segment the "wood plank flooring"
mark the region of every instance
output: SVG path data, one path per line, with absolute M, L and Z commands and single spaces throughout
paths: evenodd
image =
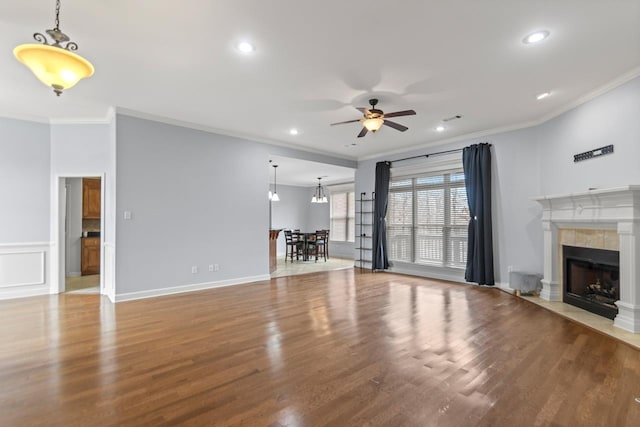
M 364 273 L 351 269 L 280 278 L 258 283 L 121 303 L 114 305 L 99 296 L 66 294 L 0 302 L 0 426 L 158 426 L 162 425 L 289 426 L 640 426 L 640 406 L 633 398 L 640 395 L 640 351 L 560 317 L 526 301 L 497 290 L 383 273 Z

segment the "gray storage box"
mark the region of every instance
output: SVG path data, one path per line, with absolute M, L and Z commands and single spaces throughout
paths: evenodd
M 524 294 L 539 293 L 542 288 L 541 280 L 543 276 L 537 273 L 524 272 L 514 271 L 509 272 L 509 284 L 510 288 L 515 290 L 519 293 Z

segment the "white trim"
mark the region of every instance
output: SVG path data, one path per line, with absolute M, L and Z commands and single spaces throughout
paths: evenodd
M 118 294 L 115 295 L 114 302 L 119 302 L 156 297 L 181 293 L 197 291 L 215 288 L 246 284 L 255 282 L 268 281 L 272 278 L 267 274 L 265 275 L 251 276 L 233 279 L 219 281 L 177 286 L 164 288 L 160 288 L 142 291 L 128 293 Z
M 542 205 L 543 250 L 544 277 L 542 281 L 543 287 L 540 298 L 551 301 L 563 301 L 562 283 L 563 279 L 560 274 L 560 258 L 561 250 L 559 232 L 560 228 L 591 228 L 617 230 L 619 242 L 619 300 L 615 303 L 618 307 L 618 313 L 614 320 L 614 326 L 635 333 L 640 333 L 640 271 L 637 267 L 640 256 L 640 185 L 631 185 L 622 187 L 559 195 L 540 197 L 532 199 Z
M 49 246 L 53 243 L 51 242 L 44 241 L 40 242 L 36 242 L 18 243 L 0 243 L 0 250 L 3 248 L 26 247 L 30 248 L 32 247 Z
M 24 242 L 26 243 L 0 244 L 0 257 L 10 255 L 10 256 L 21 255 L 36 255 L 36 262 L 38 266 L 37 276 L 36 280 L 28 275 L 17 281 L 8 282 L 0 285 L 0 300 L 17 298 L 49 294 L 49 283 L 51 280 L 51 262 L 50 260 L 51 246 L 50 242 Z M 19 278 L 21 271 L 17 270 Z M 28 273 L 35 273 L 31 269 Z M 31 262 L 35 261 L 32 257 Z M 11 264 L 15 267 L 15 263 Z
M 38 263 L 40 267 L 39 275 L 35 281 L 17 282 L 4 284 L 0 283 L 0 288 L 8 288 L 25 286 L 42 285 L 46 285 L 46 259 L 45 255 L 47 250 L 36 251 L 35 249 L 31 251 L 20 251 L 0 253 L 0 256 L 4 256 L 11 255 L 15 256 L 18 255 L 34 255 L 38 256 Z
M 116 249 L 114 244 L 105 242 L 103 245 L 103 250 L 104 254 L 102 259 L 104 265 L 101 270 L 101 278 L 103 282 L 103 292 L 109 298 L 111 302 L 115 302 L 115 295 L 116 291 L 115 280 L 115 251 Z
M 67 272 L 66 275 L 68 277 L 79 277 L 81 276 L 81 272 Z
M 214 134 L 232 137 L 277 146 L 289 148 L 300 151 L 319 154 L 346 160 L 357 161 L 358 159 L 353 156 L 346 156 L 333 152 L 319 150 L 315 148 L 267 138 L 249 133 L 226 130 L 195 123 L 156 115 L 123 108 L 117 106 L 116 113 L 118 114 L 141 119 L 158 122 L 166 124 L 200 131 Z
M 514 293 L 515 295 L 515 290 L 511 288 L 510 287 L 508 283 L 495 283 L 495 287 L 505 292 L 513 295 Z
M 41 116 L 26 114 L 19 114 L 4 112 L 0 112 L 0 117 L 7 119 L 26 121 L 34 123 L 49 124 L 49 118 Z
M 416 150 L 462 141 L 477 139 L 485 137 L 533 127 L 544 123 L 552 119 L 616 88 L 632 80 L 640 75 L 640 67 L 636 67 L 628 72 L 623 74 L 591 91 L 571 102 L 555 110 L 536 119 L 531 120 L 518 123 L 455 136 L 448 138 L 404 147 L 384 152 L 361 157 L 358 157 L 357 161 L 362 161 L 379 158 L 387 157 Z
M 464 269 L 458 269 L 446 267 L 432 267 L 424 265 L 398 262 L 399 261 L 394 261 L 392 266 L 387 270 L 390 272 L 404 274 L 421 277 L 437 279 L 466 284 L 472 284 L 464 280 Z
M 636 67 L 625 73 L 587 93 L 573 101 L 545 115 L 538 119 L 536 124 L 540 124 L 552 119 L 591 100 L 600 96 L 626 83 L 639 76 L 640 76 L 640 67 Z
M 55 173 L 51 181 L 51 214 L 50 218 L 51 254 L 51 277 L 49 288 L 51 294 L 57 294 L 65 291 L 65 258 L 66 242 L 65 240 L 63 218 L 60 214 L 62 209 L 66 209 L 66 205 L 60 204 L 60 198 L 61 188 L 64 186 L 66 178 L 101 178 L 101 199 L 100 238 L 100 293 L 106 295 L 104 275 L 105 253 L 104 247 L 105 213 L 105 196 L 106 172 L 102 172 L 90 171 L 92 172 Z

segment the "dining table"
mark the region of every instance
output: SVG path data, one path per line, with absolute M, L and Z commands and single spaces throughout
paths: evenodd
M 309 242 L 315 242 L 316 232 L 297 232 L 292 232 L 292 236 L 296 236 L 299 241 L 303 242 L 302 255 L 303 253 L 303 261 L 309 261 Z

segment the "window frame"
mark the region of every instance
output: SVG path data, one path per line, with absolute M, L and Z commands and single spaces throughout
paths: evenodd
M 464 270 L 466 262 L 466 252 L 462 261 L 456 262 L 453 255 L 454 245 L 452 238 L 454 229 L 462 231 L 466 230 L 468 224 L 458 225 L 451 223 L 454 218 L 453 212 L 452 188 L 462 188 L 466 190 L 465 179 L 452 181 L 450 177 L 464 172 L 461 162 L 443 162 L 430 169 L 425 168 L 404 170 L 400 169 L 401 173 L 392 173 L 389 190 L 389 194 L 394 193 L 403 193 L 409 192 L 411 196 L 411 223 L 399 225 L 395 227 L 405 227 L 410 229 L 410 253 L 408 259 L 396 259 L 391 257 L 391 250 L 389 259 L 394 263 L 459 270 Z M 442 260 L 431 262 L 419 261 L 418 254 L 419 237 L 418 230 L 427 225 L 419 223 L 419 200 L 418 193 L 421 191 L 442 189 L 444 205 L 443 223 L 434 224 L 435 227 L 441 227 L 442 233 Z M 419 179 L 442 176 L 444 181 L 437 183 L 418 183 Z M 392 242 L 392 237 L 388 232 L 393 231 L 394 226 L 387 223 L 387 240 L 388 244 Z M 410 184 L 393 188 L 393 182 L 409 181 Z M 468 212 L 468 206 L 464 207 Z M 391 212 L 389 208 L 387 215 Z

